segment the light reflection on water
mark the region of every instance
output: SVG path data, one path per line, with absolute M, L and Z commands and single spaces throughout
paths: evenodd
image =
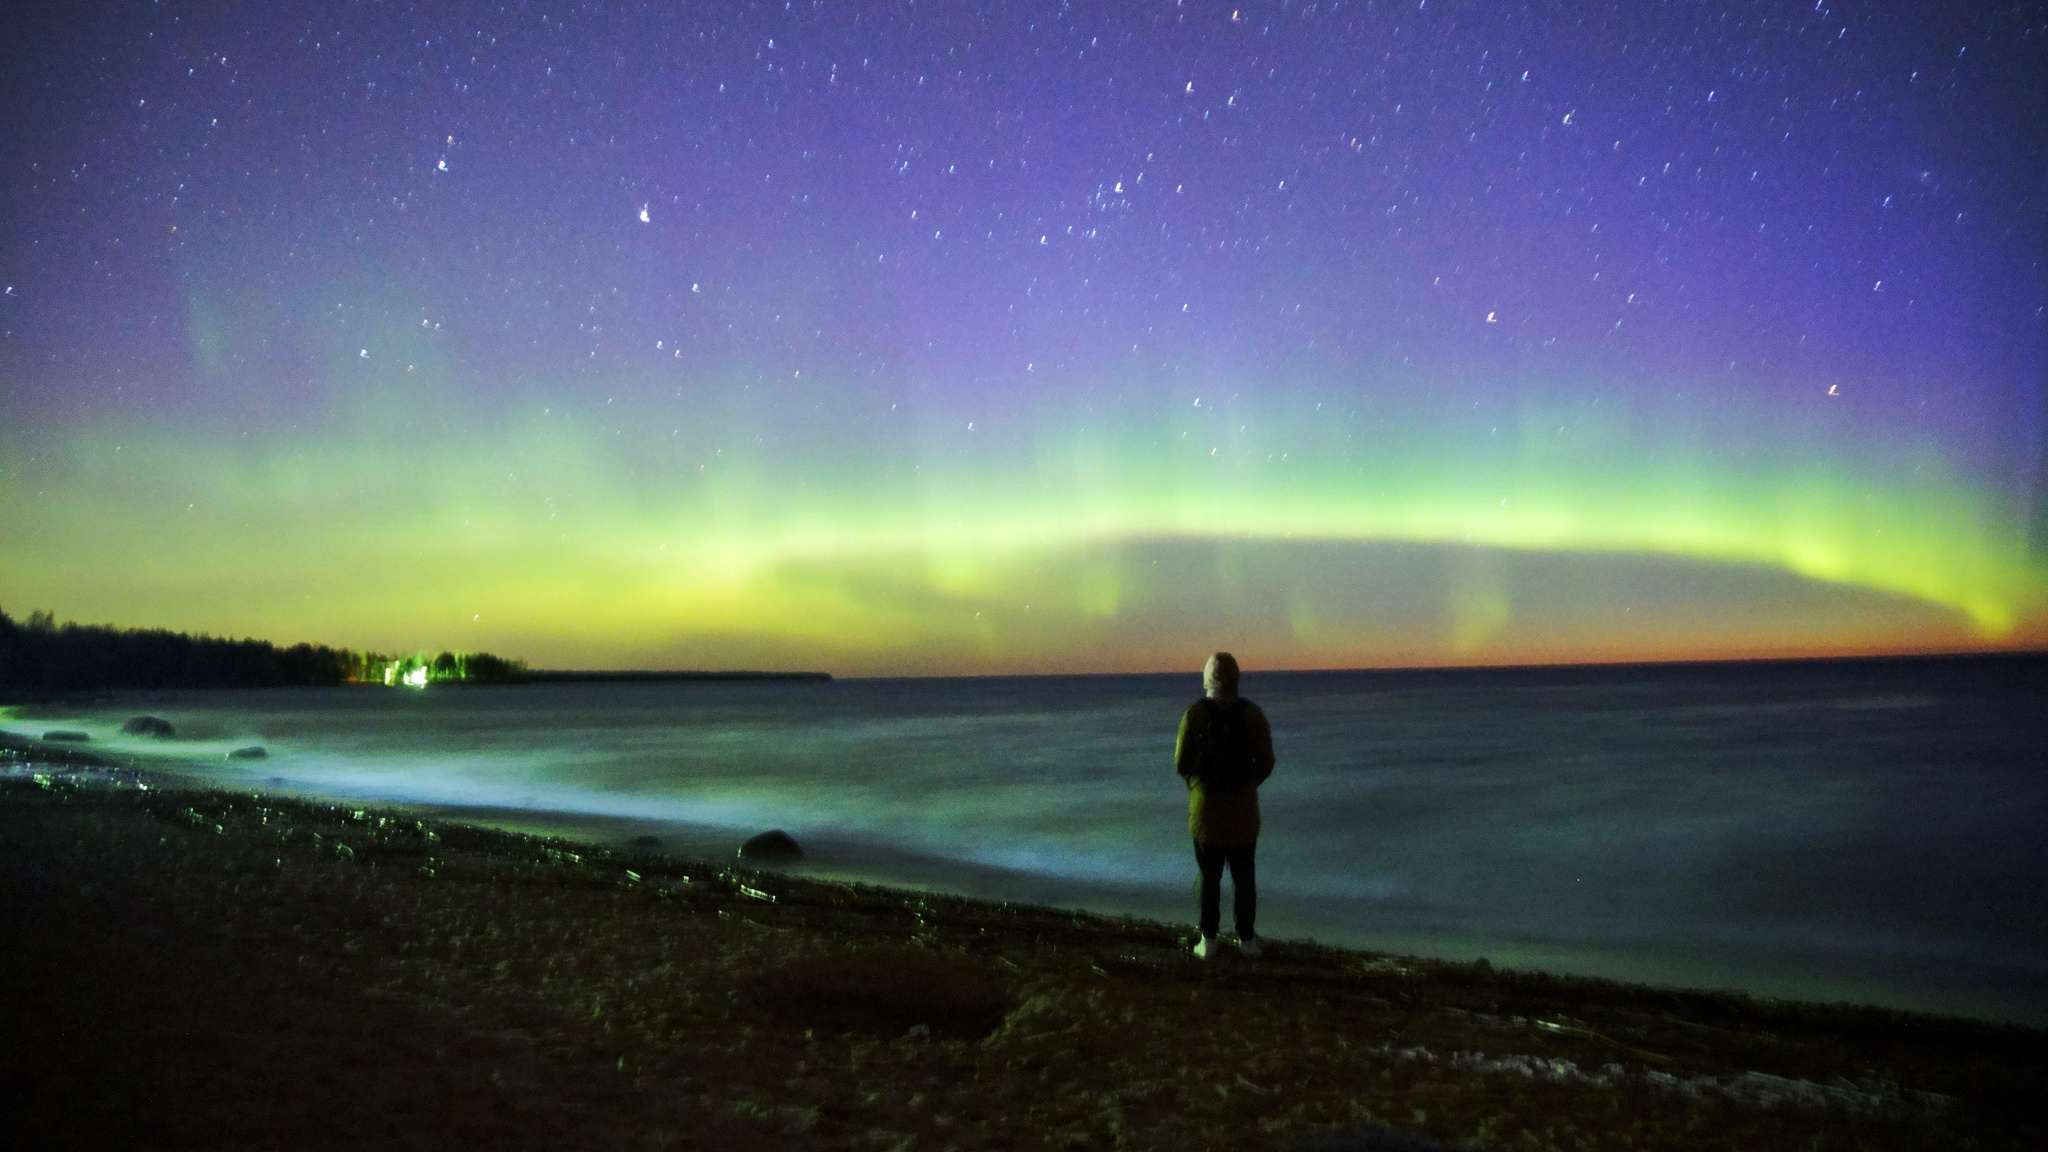
M 2048 1023 L 2048 785 L 2041 660 L 1645 669 L 1247 675 L 1245 688 L 1273 717 L 1280 768 L 1262 794 L 1261 925 L 1265 934 L 1803 998 L 1848 999 Z M 675 850 L 725 855 L 748 833 L 781 826 L 808 845 L 812 872 L 1182 920 L 1191 914 L 1183 790 L 1169 767 L 1174 723 L 1199 686 L 1194 675 L 883 681 L 543 685 L 399 692 L 370 689 L 132 695 L 92 705 L 10 709 L 0 726 L 19 734 L 83 728 L 97 747 L 177 758 L 182 769 L 220 784 L 465 809 L 497 822 L 617 837 L 654 830 Z M 173 720 L 181 735 L 169 742 L 119 736 L 121 721 L 144 710 Z M 225 761 L 225 752 L 255 742 L 269 749 L 265 761 Z

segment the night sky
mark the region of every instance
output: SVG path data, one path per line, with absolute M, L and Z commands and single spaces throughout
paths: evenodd
M 0 24 L 0 609 L 394 650 L 482 647 L 545 665 L 805 668 L 897 673 L 1194 668 L 1225 646 L 1253 668 L 1897 651 L 2048 644 L 2048 274 L 2048 4 L 1774 3 L 690 3 L 162 3 L 9 6 Z

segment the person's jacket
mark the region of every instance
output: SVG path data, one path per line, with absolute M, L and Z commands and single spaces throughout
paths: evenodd
M 1274 757 L 1269 722 L 1257 705 L 1240 697 L 1224 700 L 1203 697 L 1188 708 L 1182 717 L 1175 749 L 1175 769 L 1189 787 L 1189 830 L 1198 843 L 1220 845 L 1256 843 L 1261 827 L 1256 787 L 1273 773 Z M 1255 779 L 1251 786 L 1231 791 L 1211 791 L 1200 778 L 1202 756 L 1212 748 L 1212 732 L 1220 709 L 1241 707 L 1253 758 Z

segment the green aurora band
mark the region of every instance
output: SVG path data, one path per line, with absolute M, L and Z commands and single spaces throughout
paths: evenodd
M 1309 401 L 1260 409 L 1227 400 L 1170 413 L 1102 412 L 1086 423 L 1046 410 L 985 424 L 828 412 L 815 442 L 730 435 L 737 413 L 717 411 L 688 429 L 650 418 L 571 416 L 539 404 L 496 424 L 417 394 L 402 402 L 387 393 L 318 427 L 261 439 L 102 421 L 57 444 L 14 445 L 0 505 L 10 555 L 0 599 L 9 609 L 120 614 L 118 621 L 361 645 L 488 647 L 546 662 L 833 666 L 836 671 L 929 672 L 1175 666 L 1178 651 L 1231 640 L 1293 666 L 1698 656 L 2025 644 L 2040 633 L 2048 581 L 2019 516 L 1965 481 L 1931 449 L 1893 452 L 1881 468 L 1848 453 L 1753 449 L 1735 461 L 1701 447 L 1731 441 L 1724 426 L 1653 443 L 1609 401 L 1520 413 L 1513 428 L 1423 420 L 1416 412 L 1322 414 Z M 1478 556 L 1511 553 L 1662 557 L 1783 572 L 1826 586 L 1882 593 L 1846 633 L 1792 638 L 1780 649 L 1724 619 L 1657 634 L 1648 648 L 1590 636 L 1537 647 L 1513 639 L 1524 591 L 1456 559 L 1414 575 L 1423 607 L 1374 603 L 1400 574 L 1326 573 L 1313 589 L 1285 573 L 1298 549 L 1392 544 Z M 1196 593 L 1159 576 L 1159 562 L 1218 567 Z M 1405 640 L 1354 625 L 1378 615 L 1408 629 Z M 1917 607 L 1919 623 L 1887 619 L 1888 605 Z M 1262 643 L 1273 618 L 1285 619 L 1284 643 Z M 1116 630 L 1141 619 L 1144 639 Z

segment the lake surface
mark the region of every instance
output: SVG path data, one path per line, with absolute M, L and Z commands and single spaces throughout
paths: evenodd
M 1243 688 L 1272 718 L 1279 768 L 1262 791 L 1261 934 L 1773 996 L 1864 1002 L 2046 1024 L 2048 1007 L 2048 659 L 2017 658 L 1523 670 L 1246 674 Z M 746 834 L 783 827 L 809 849 L 808 872 L 1190 922 L 1194 912 L 1184 790 L 1169 764 L 1178 714 L 1200 691 L 1195 675 L 619 684 L 150 693 L 0 710 L 0 728 L 32 737 L 49 728 L 85 729 L 96 747 L 164 757 L 170 766 L 220 785 L 451 808 L 501 824 L 611 838 L 653 833 L 673 850 L 727 859 Z M 180 735 L 169 742 L 120 737 L 120 722 L 142 711 L 170 718 Z M 264 761 L 225 761 L 227 751 L 254 742 L 270 751 Z

